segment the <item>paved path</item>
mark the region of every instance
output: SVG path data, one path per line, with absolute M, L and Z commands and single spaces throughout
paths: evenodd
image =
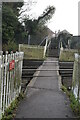
M 57 72 L 56 70 L 54 71 L 40 71 L 39 73 L 39 71 L 35 74 L 38 74 L 39 77 L 36 78 L 36 77 L 32 80 L 28 86 L 28 88 L 27 92 L 26 97 L 20 104 L 16 113 L 16 118 L 70 118 L 74 117 L 74 116 L 70 108 L 69 103 L 70 105 L 69 100 L 65 94 L 64 92 L 59 89 L 60 85 L 59 77 Z M 44 62 L 42 66 L 39 67 L 39 69 L 46 69 L 44 70 L 52 69 L 50 70 L 54 69 L 57 69 L 58 67 L 58 60 L 55 58 L 47 58 L 46 62 Z M 52 62 L 49 62 L 50 61 Z

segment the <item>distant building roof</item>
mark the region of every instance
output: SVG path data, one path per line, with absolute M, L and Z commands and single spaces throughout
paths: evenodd
M 66 33 L 72 35 L 72 34 L 68 32 L 68 31 L 64 29 L 63 31 L 59 32 L 59 34 L 64 33 Z
M 65 33 L 70 34 L 67 30 L 64 30 L 61 32 Z

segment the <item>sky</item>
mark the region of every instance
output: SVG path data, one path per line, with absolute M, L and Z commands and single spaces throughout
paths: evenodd
M 59 30 L 61 31 L 65 29 L 69 32 L 74 35 L 78 35 L 78 3 L 80 0 L 35 0 L 37 3 L 32 6 L 30 11 L 28 12 L 33 15 L 31 16 L 35 18 L 42 14 L 45 8 L 47 8 L 47 6 L 52 5 L 56 8 L 55 13 L 50 21 L 49 20 L 48 27 L 54 32 Z M 24 2 L 30 1 L 28 0 L 24 0 Z

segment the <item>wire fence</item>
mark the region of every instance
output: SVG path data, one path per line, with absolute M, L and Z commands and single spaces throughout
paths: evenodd
M 3 52 L 1 52 L 0 57 L 0 119 L 3 113 L 4 114 L 5 109 L 10 106 L 11 102 L 18 96 L 21 90 L 21 81 L 22 71 L 23 57 L 24 53 L 23 52 L 19 52 L 8 54 L 8 52 L 6 52 L 6 55 L 3 55 Z
M 80 102 L 80 54 L 79 56 L 76 52 L 75 54 L 75 58 L 73 72 L 73 88 L 72 86 L 73 93 L 75 97 L 75 98 L 79 99 Z

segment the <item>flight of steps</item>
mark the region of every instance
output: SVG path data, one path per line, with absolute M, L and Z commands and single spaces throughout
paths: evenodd
M 58 58 L 59 57 L 58 53 L 58 49 L 50 48 L 49 48 L 47 52 L 47 57 L 53 57 Z
M 54 39 L 52 39 L 49 47 L 48 47 L 46 56 L 48 57 L 52 57 L 59 58 L 59 52 L 58 47 L 58 43 L 55 43 L 56 41 L 55 37 Z

